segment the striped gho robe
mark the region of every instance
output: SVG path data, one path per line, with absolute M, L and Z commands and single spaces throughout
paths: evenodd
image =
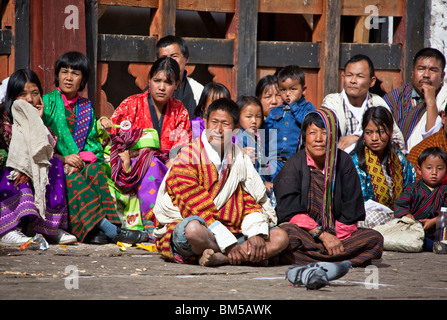
M 433 190 L 426 185 L 422 180 L 418 180 L 417 182 L 407 186 L 396 201 L 394 208 L 394 215 L 396 218 L 400 218 L 408 214 L 412 214 L 416 220 L 427 219 L 433 218 L 439 214 L 442 206 L 447 205 L 447 185 L 442 185 L 434 188 Z M 435 228 L 426 231 L 426 235 L 430 236 L 434 235 Z
M 222 166 L 219 171 L 205 148 L 203 136 L 182 149 L 165 178 L 165 192 L 161 187 L 158 194 L 156 207 L 145 218 L 155 221 L 156 229 L 154 233 L 158 250 L 165 258 L 178 262 L 187 262 L 172 251 L 170 242 L 174 228 L 181 220 L 190 216 L 198 216 L 204 219 L 208 227 L 218 220 L 234 235 L 242 234 L 249 236 L 243 226 L 243 220 L 254 222 L 256 218 L 261 224 L 265 221 L 264 230 L 268 233 L 268 226 L 276 225 L 276 216 L 265 192 L 265 188 L 260 177 L 256 172 L 249 159 L 237 145 L 232 146 L 232 151 L 228 152 L 226 161 L 222 161 Z M 256 192 L 246 190 L 247 182 L 242 183 L 244 174 L 237 174 L 237 180 L 230 178 L 231 171 L 242 169 L 254 181 L 249 189 L 257 189 Z M 215 204 L 228 183 L 235 185 L 235 191 L 225 196 L 222 206 Z M 166 193 L 171 198 L 173 207 L 171 212 L 165 211 L 161 213 L 159 209 L 160 203 L 166 202 Z M 242 166 L 235 167 L 236 150 L 245 160 Z

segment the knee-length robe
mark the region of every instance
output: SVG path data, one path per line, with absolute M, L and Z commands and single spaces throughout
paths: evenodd
M 307 158 L 305 150 L 300 150 L 297 154 L 291 157 L 275 180 L 274 188 L 278 203 L 276 210 L 280 227 L 289 234 L 289 247 L 281 253 L 280 262 L 286 264 L 305 264 L 317 261 L 325 261 L 338 262 L 349 259 L 355 267 L 369 264 L 371 260 L 380 258 L 383 250 L 383 238 L 377 231 L 360 228 L 349 236 L 341 241 L 345 250 L 342 254 L 330 256 L 322 243 L 315 239 L 304 229 L 295 224 L 289 222 L 291 218 L 298 214 L 308 214 L 309 202 L 309 195 L 311 184 L 311 170 L 307 163 Z M 348 154 L 339 149 L 336 165 L 336 172 L 334 188 L 333 215 L 335 221 L 347 226 L 352 225 L 365 217 L 364 203 L 359 178 L 352 160 Z M 321 225 L 321 221 L 316 222 Z
M 157 237 L 156 242 L 158 250 L 164 257 L 173 261 L 184 262 L 184 260 L 173 252 L 170 242 L 174 228 L 182 219 L 191 216 L 201 216 L 208 226 L 219 220 L 233 235 L 242 234 L 246 236 L 261 234 L 268 236 L 268 227 L 276 224 L 276 215 L 265 192 L 265 188 L 260 177 L 255 170 L 249 158 L 236 144 L 218 169 L 205 148 L 201 136 L 182 150 L 165 178 L 166 184 L 166 190 L 160 189 L 155 208 L 149 213 L 156 222 L 157 227 L 154 233 Z M 163 195 L 170 197 L 174 206 L 173 210 L 160 210 L 164 203 L 169 202 Z

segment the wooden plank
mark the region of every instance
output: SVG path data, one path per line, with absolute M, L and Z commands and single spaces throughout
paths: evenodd
M 120 35 L 101 34 L 98 37 L 98 61 L 117 61 L 140 62 L 151 62 L 155 61 L 155 47 L 157 39 L 156 37 L 146 36 Z
M 15 33 L 15 39 L 14 43 L 15 49 L 15 70 L 29 68 L 30 58 L 30 37 L 29 33 L 30 27 L 30 9 L 28 0 L 16 0 L 15 11 L 16 18 Z
M 375 69 L 380 70 L 401 70 L 402 44 L 381 44 L 377 43 L 373 44 L 363 44 L 345 43 L 341 43 L 340 48 L 340 58 L 339 62 L 340 68 L 344 68 L 344 66 L 349 59 L 353 56 L 357 54 L 364 54 L 370 57 L 373 62 Z
M 176 0 L 159 0 L 159 5 L 155 13 L 151 13 L 152 17 L 151 16 L 150 31 L 150 36 L 155 36 L 159 39 L 165 36 L 175 34 L 176 8 Z
M 212 12 L 234 13 L 236 9 L 235 0 L 211 0 L 213 1 L 207 0 L 177 0 L 177 5 L 176 9 L 179 10 L 199 11 Z M 255 0 L 243 0 L 246 2 L 252 2 Z
M 230 39 L 222 39 L 200 38 L 193 38 L 183 37 L 189 49 L 190 54 L 189 61 L 190 64 L 203 64 L 226 65 L 233 65 L 233 60 L 234 40 Z
M 309 0 L 305 1 L 289 0 L 258 0 L 258 7 L 260 13 L 275 13 L 298 14 L 312 14 L 321 15 L 323 11 L 323 0 Z
M 319 68 L 319 53 L 320 43 L 316 42 L 315 43 L 309 42 L 280 42 L 274 41 L 270 42 L 262 41 L 258 41 L 258 66 L 263 67 L 278 67 L 287 65 L 296 64 L 304 68 Z
M 203 12 L 212 12 L 235 13 L 235 0 L 212 0 L 214 1 L 206 0 L 177 0 L 174 8 L 177 10 L 202 11 Z M 122 6 L 134 7 L 147 8 L 159 8 L 159 0 L 98 0 L 99 5 Z
M 376 6 L 378 10 L 378 16 L 389 16 L 400 17 L 404 15 L 405 11 L 405 6 L 404 1 L 400 0 L 373 0 L 375 1 L 367 0 L 341 0 L 341 15 L 348 16 L 368 16 L 371 14 L 369 11 L 365 12 L 365 9 L 370 5 Z
M 98 5 L 97 0 L 85 0 L 85 9 L 86 31 L 86 52 L 91 64 L 92 71 L 90 74 L 88 85 L 88 95 L 93 104 L 95 108 L 95 113 L 99 112 L 99 106 L 97 102 L 101 101 L 100 100 L 100 92 L 97 92 L 97 63 L 98 57 L 97 53 L 98 31 Z
M 7 29 L 2 29 L 4 30 L 0 30 L 0 55 L 9 55 L 11 54 L 12 42 L 12 34 L 11 30 Z
M 404 48 L 404 60 L 403 60 L 405 64 L 404 81 L 408 83 L 411 79 L 411 75 L 413 70 L 413 59 L 417 52 L 424 47 L 424 27 L 425 5 L 425 0 L 407 0 L 405 26 L 406 26 L 406 30 Z
M 237 95 L 249 95 L 255 91 L 256 83 L 257 51 L 257 36 L 258 14 L 258 5 L 256 1 L 236 0 L 238 20 L 238 33 L 236 51 L 236 58 L 235 63 L 237 66 Z
M 320 89 L 325 97 L 328 93 L 337 92 L 338 86 L 338 77 L 337 75 L 339 67 L 340 27 L 341 0 L 326 0 L 325 15 L 324 13 L 325 21 L 325 30 L 326 30 L 323 48 L 320 54 L 322 64 L 320 68 L 324 68 L 324 74 L 323 78 L 324 87 Z
M 353 41 L 355 43 L 369 43 L 370 30 L 369 29 L 365 27 L 366 16 L 357 16 L 356 19 L 354 30 Z
M 156 37 L 144 36 L 121 35 L 101 34 L 98 37 L 98 61 L 111 61 L 148 62 L 154 62 L 156 58 L 155 53 Z M 228 39 L 192 38 L 184 38 L 190 50 L 189 64 L 195 64 L 233 65 L 233 52 L 234 40 Z M 127 49 L 132 47 L 132 50 Z
M 159 4 L 159 0 L 98 0 L 98 5 L 123 6 L 134 7 L 149 8 L 158 8 Z

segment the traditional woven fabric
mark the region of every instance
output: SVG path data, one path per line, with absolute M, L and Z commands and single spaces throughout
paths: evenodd
M 324 174 L 320 170 L 316 170 L 312 168 L 310 171 L 310 186 L 308 196 L 308 215 L 320 225 L 321 225 L 323 201 L 324 197 Z
M 29 217 L 31 230 L 41 234 L 53 236 L 57 234 L 58 229 L 68 229 L 68 223 L 67 200 L 65 192 L 65 179 L 61 160 L 53 157 L 50 161 L 51 165 L 48 173 L 49 183 L 46 187 L 46 195 L 45 220 L 42 219 L 35 204 L 34 197 L 34 192 L 31 181 L 25 182 L 15 188 L 14 182 L 7 178 L 11 171 L 8 168 L 0 169 L 0 235 L 1 235 L 19 226 L 22 218 Z
M 72 111 L 65 107 L 63 97 L 60 91 L 56 89 L 43 96 L 43 100 L 45 105 L 44 112 L 42 119 L 47 126 L 50 127 L 53 132 L 58 138 L 58 142 L 56 146 L 57 153 L 66 156 L 72 154 L 79 154 L 80 151 L 92 151 L 97 158 L 97 163 L 103 163 L 104 159 L 103 153 L 103 149 L 96 137 L 96 122 L 93 109 L 89 103 L 89 107 L 85 106 L 91 114 L 88 132 L 85 141 L 83 149 L 80 150 L 73 137 L 74 137 L 78 120 L 76 110 L 78 107 L 77 105 Z
M 81 98 L 78 99 L 77 118 L 78 120 L 76 126 L 75 133 L 73 138 L 78 148 L 80 152 L 84 149 L 85 141 L 86 141 L 91 120 L 91 103 L 89 99 Z
M 335 222 L 333 216 L 333 200 L 336 169 L 336 162 L 338 151 L 338 122 L 334 111 L 326 108 L 322 108 L 312 111 L 320 115 L 325 125 L 326 132 L 326 152 L 324 174 L 324 187 L 321 225 L 323 229 L 328 232 L 335 233 Z
M 403 172 L 401 163 L 399 158 L 395 152 L 392 152 L 388 158 L 388 164 L 392 183 L 391 192 L 391 196 L 388 184 L 385 177 L 382 166 L 377 155 L 365 146 L 365 155 L 366 167 L 370 177 L 372 184 L 376 201 L 393 209 L 394 202 L 400 195 L 403 189 Z
M 95 225 L 106 217 L 110 222 L 121 225 L 121 222 L 116 212 L 115 205 L 108 186 L 105 176 L 101 169 L 100 165 L 94 163 L 88 165 L 79 173 L 75 173 L 67 176 L 66 180 L 68 197 L 70 233 L 74 235 L 82 242 Z
M 394 208 L 394 215 L 396 218 L 400 218 L 408 214 L 412 214 L 416 220 L 427 219 L 437 216 L 440 212 L 441 208 L 447 205 L 447 185 L 442 185 L 437 187 L 432 190 L 421 180 L 406 187 L 398 199 L 396 200 Z M 434 235 L 434 228 L 426 233 L 430 235 Z
M 416 106 L 413 106 L 412 98 L 413 86 L 411 82 L 397 88 L 386 94 L 383 98 L 389 106 L 394 118 L 402 132 L 406 143 L 407 143 L 415 127 L 425 113 L 426 112 L 425 101 L 421 100 Z
M 120 131 L 120 134 L 112 136 L 112 142 L 110 158 L 111 170 L 111 177 L 119 187 L 127 188 L 136 186 L 146 173 L 153 158 L 156 153 L 154 151 L 144 150 L 143 153 L 138 156 L 129 171 L 123 170 L 122 161 L 119 155 L 119 153 L 129 149 L 137 143 L 140 138 L 143 131 L 142 129 L 137 129 L 126 132 Z
M 165 113 L 160 136 L 160 151 L 167 152 L 176 147 L 188 144 L 191 138 L 191 125 L 188 112 L 180 101 L 172 98 L 167 101 L 164 113 Z M 139 128 L 139 129 L 154 128 L 149 108 L 148 97 L 150 100 L 149 91 L 143 93 L 134 95 L 126 99 L 118 106 L 110 119 L 113 123 L 118 124 L 125 120 L 131 121 L 132 129 Z M 111 129 L 112 134 L 116 133 L 116 129 Z
M 312 262 L 322 262 L 320 261 L 332 262 L 351 261 L 353 267 L 363 267 L 370 264 L 373 259 L 378 259 L 382 256 L 383 248 L 383 236 L 378 232 L 371 229 L 359 229 L 348 238 L 341 241 L 345 250 L 340 254 L 334 255 L 329 255 L 322 242 L 316 242 L 310 234 L 305 230 L 300 228 L 296 225 L 291 223 L 282 223 L 279 227 L 287 232 L 289 239 L 289 245 L 284 251 L 280 253 L 280 264 L 290 264 L 305 265 Z
M 170 240 L 175 226 L 184 218 L 191 216 L 201 216 L 209 226 L 217 220 L 227 227 L 234 234 L 241 233 L 242 220 L 249 214 L 256 212 L 262 212 L 262 206 L 254 200 L 255 199 L 238 184 L 235 191 L 226 203 L 219 210 L 215 205 L 214 200 L 218 195 L 223 187 L 230 173 L 230 167 L 232 154 L 229 151 L 227 164 L 223 170 L 222 178 L 219 178 L 219 173 L 215 166 L 208 156 L 204 149 L 201 139 L 197 139 L 194 143 L 189 144 L 188 147 L 183 148 L 167 177 L 166 182 L 166 186 L 174 205 L 180 210 L 181 218 L 171 222 L 166 225 L 166 231 L 162 237 L 157 239 L 156 243 L 159 251 L 164 257 L 177 262 L 171 247 Z M 152 210 L 146 217 L 148 220 L 152 217 Z

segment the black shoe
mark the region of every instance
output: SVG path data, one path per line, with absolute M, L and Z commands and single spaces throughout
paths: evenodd
M 103 231 L 94 229 L 90 232 L 85 241 L 86 243 L 93 244 L 99 244 L 97 245 L 107 244 L 111 242 L 111 239 L 107 237 Z
M 131 230 L 120 228 L 118 226 L 118 232 L 117 236 L 112 240 L 115 242 L 120 242 L 132 244 L 135 244 L 149 241 L 149 238 L 147 233 L 139 230 Z

